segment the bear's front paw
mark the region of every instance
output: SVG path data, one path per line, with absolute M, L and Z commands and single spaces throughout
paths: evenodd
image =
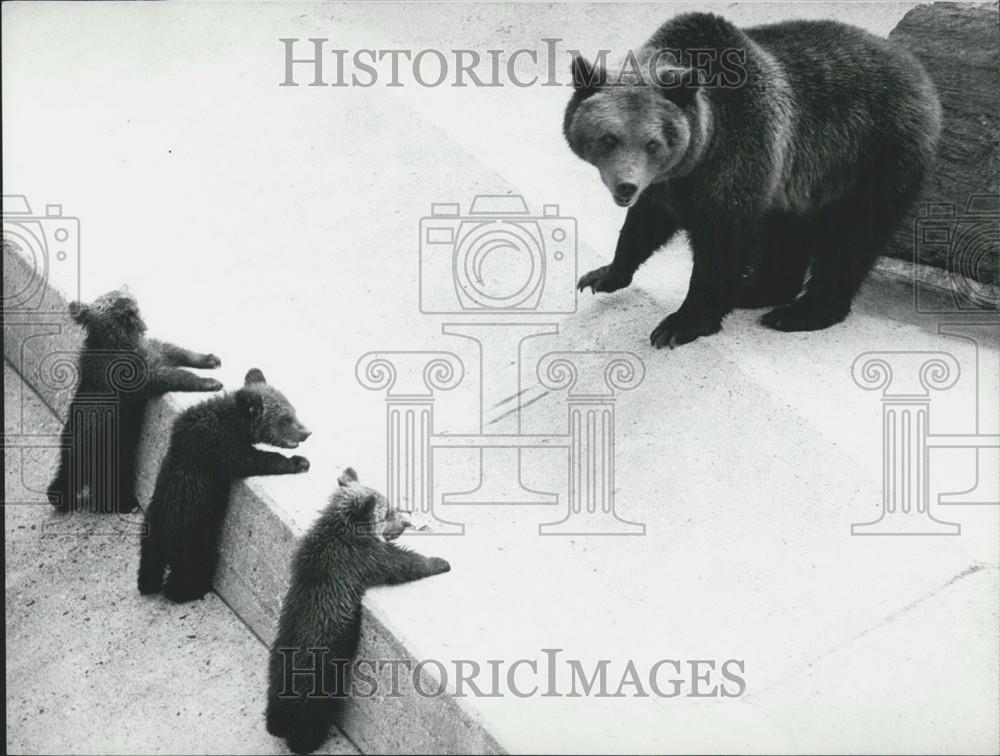
M 202 359 L 200 367 L 206 369 L 215 369 L 221 367 L 222 363 L 220 358 L 213 354 L 207 354 Z
M 450 571 L 450 566 L 449 562 L 442 558 L 434 557 L 430 557 L 428 560 L 428 569 L 430 574 L 433 575 L 445 573 Z
M 201 390 L 211 392 L 218 391 L 223 389 L 223 385 L 219 380 L 206 378 L 201 383 Z
M 307 472 L 310 468 L 310 464 L 308 459 L 302 456 L 297 455 L 290 458 L 290 461 L 294 469 L 294 472 L 298 473 Z
M 701 336 L 711 335 L 721 330 L 721 318 L 699 313 L 690 313 L 679 310 L 663 319 L 650 336 L 651 345 L 656 348 L 668 347 L 673 348 L 693 341 Z
M 612 265 L 607 265 L 591 271 L 580 278 L 577 287 L 580 292 L 589 287 L 593 293 L 610 293 L 629 286 L 632 280 L 632 276 L 613 270 Z

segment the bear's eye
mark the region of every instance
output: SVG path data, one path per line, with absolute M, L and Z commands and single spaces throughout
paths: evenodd
M 618 140 L 616 136 L 612 134 L 606 134 L 600 138 L 600 142 L 601 146 L 605 149 L 610 149 L 614 148 L 618 144 Z
M 659 149 L 660 143 L 655 140 L 649 140 L 646 145 L 646 150 L 651 153 L 655 152 Z

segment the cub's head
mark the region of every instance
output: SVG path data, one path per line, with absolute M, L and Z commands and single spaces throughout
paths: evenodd
M 72 302 L 69 306 L 69 314 L 74 321 L 85 328 L 89 341 L 108 346 L 125 347 L 135 347 L 147 329 L 141 316 L 136 301 L 125 287 L 103 294 L 90 304 Z
M 564 120 L 564 134 L 572 150 L 581 158 L 598 168 L 602 179 L 619 206 L 630 207 L 650 185 L 691 172 L 708 137 L 708 104 L 700 90 L 701 76 L 695 71 L 668 64 L 657 66 L 635 64 L 632 68 L 611 74 L 577 56 L 572 65 L 574 93 L 567 107 Z
M 407 514 L 391 507 L 386 497 L 377 491 L 359 483 L 356 472 L 351 468 L 346 468 L 338 479 L 338 487 L 331 497 L 331 503 L 353 528 L 354 535 L 362 537 L 372 537 L 387 542 L 396 539 L 411 523 Z
M 237 405 L 241 414 L 250 424 L 252 443 L 263 443 L 279 447 L 291 449 L 295 448 L 312 434 L 298 419 L 294 407 L 282 393 L 266 382 L 264 375 L 259 369 L 253 368 L 246 374 L 244 386 L 236 393 Z

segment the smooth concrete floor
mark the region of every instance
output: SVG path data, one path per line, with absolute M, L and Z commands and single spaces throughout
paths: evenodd
M 580 296 L 575 315 L 550 318 L 560 333 L 526 344 L 520 377 L 537 397 L 534 359 L 552 350 L 633 351 L 645 364 L 645 381 L 615 404 L 618 515 L 646 525 L 645 537 L 538 537 L 538 524 L 560 519 L 560 506 L 440 508 L 439 516 L 466 524 L 464 537 L 424 537 L 412 547 L 452 560 L 452 573 L 402 590 L 373 591 L 367 599 L 419 659 L 540 659 L 546 647 L 588 664 L 603 658 L 647 667 L 659 659 L 744 659 L 748 691 L 736 699 L 553 697 L 463 698 L 503 746 L 513 751 L 997 751 L 998 507 L 953 506 L 941 517 L 963 524 L 960 537 L 851 538 L 851 524 L 875 519 L 882 496 L 881 403 L 851 380 L 851 364 L 864 351 L 948 351 L 963 365 L 959 383 L 933 397 L 933 427 L 938 433 L 999 432 L 998 410 L 975 396 L 996 396 L 999 348 L 988 332 L 975 343 L 938 332 L 949 318 L 917 314 L 909 289 L 875 281 L 865 288 L 849 321 L 819 333 L 782 335 L 759 327 L 756 311 L 733 314 L 721 334 L 667 353 L 649 350 L 647 334 L 683 297 L 690 264 L 683 238 L 646 264 L 630 289 L 605 297 Z M 577 221 L 579 272 L 608 262 L 622 218 L 592 169 L 575 159 L 561 138 L 565 88 L 284 88 L 281 37 L 325 37 L 345 49 L 537 47 L 545 36 L 584 50 L 641 43 L 676 5 L 267 5 L 230 7 L 4 5 L 3 83 L 5 106 L 4 185 L 38 204 L 57 202 L 82 221 L 80 288 L 85 299 L 128 281 L 155 335 L 222 356 L 221 379 L 234 388 L 252 365 L 288 394 L 315 435 L 300 450 L 313 461 L 309 475 L 267 480 L 268 490 L 299 531 L 308 526 L 346 465 L 383 488 L 386 474 L 385 395 L 360 387 L 354 369 L 360 355 L 377 349 L 454 351 L 467 367 L 462 385 L 436 398 L 435 430 L 472 433 L 479 418 L 475 344 L 442 333 L 442 325 L 471 318 L 420 315 L 418 294 L 419 224 L 435 202 L 468 205 L 476 194 L 522 193 L 535 213 L 550 202 Z M 841 18 L 885 35 L 910 5 L 749 4 L 718 8 L 740 24 L 798 16 Z M 521 455 L 528 486 L 566 496 L 565 457 L 542 451 Z M 458 491 L 475 486 L 476 460 L 465 451 L 441 451 L 434 458 L 436 491 Z M 522 410 L 529 432 L 565 432 L 566 396 L 553 391 Z M 976 475 L 974 459 L 943 450 L 931 493 L 968 489 Z M 981 475 L 995 478 L 996 460 L 981 454 Z M 53 271 L 63 288 L 76 286 L 73 276 Z

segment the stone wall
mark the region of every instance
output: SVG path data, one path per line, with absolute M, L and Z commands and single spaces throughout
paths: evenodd
M 1000 21 L 997 4 L 936 3 L 920 6 L 907 13 L 888 37 L 909 50 L 921 61 L 936 84 L 943 105 L 944 121 L 936 166 L 925 187 L 922 199 L 896 236 L 889 254 L 894 257 L 940 267 L 984 284 L 1000 285 Z M 978 306 L 991 307 L 991 303 L 983 300 Z M 967 287 L 972 297 L 978 287 Z

